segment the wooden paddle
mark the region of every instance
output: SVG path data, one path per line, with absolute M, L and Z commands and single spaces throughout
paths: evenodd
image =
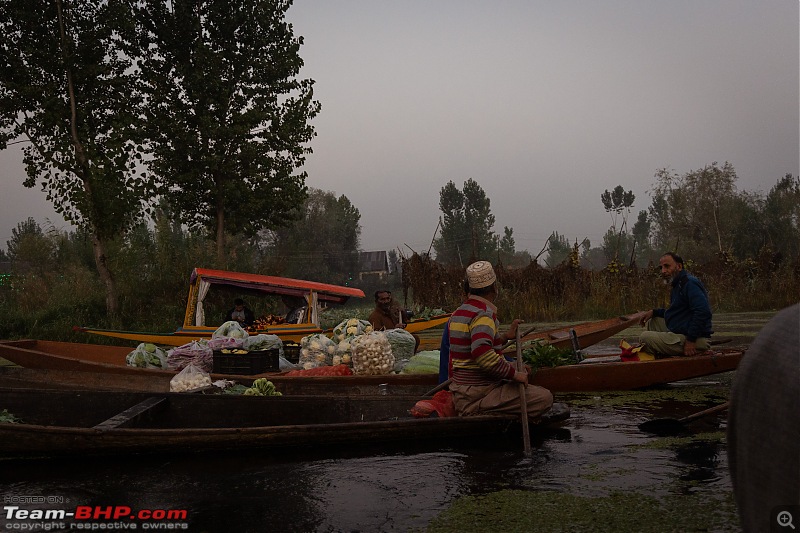
M 532 453 L 531 449 L 527 403 L 526 391 L 527 383 L 519 383 L 520 402 L 521 410 L 521 420 L 523 436 L 524 453 L 526 457 L 531 457 Z M 516 371 L 524 371 L 524 365 L 522 355 L 521 336 L 518 328 L 516 334 Z
M 706 416 L 724 411 L 729 407 L 731 401 L 727 401 L 722 404 L 700 411 L 679 419 L 670 419 L 668 418 L 651 420 L 638 425 L 639 429 L 643 431 L 656 434 L 660 436 L 667 436 L 680 434 L 687 431 L 686 423 L 702 418 Z

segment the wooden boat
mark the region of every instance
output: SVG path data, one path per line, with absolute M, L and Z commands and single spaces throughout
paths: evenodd
M 0 342 L 0 356 L 28 369 L 43 369 L 50 373 L 34 377 L 29 373 L 25 379 L 43 382 L 73 384 L 102 389 L 169 391 L 169 381 L 176 372 L 164 370 L 135 368 L 125 365 L 125 357 L 130 348 L 47 341 L 23 340 Z M 631 390 L 734 370 L 743 355 L 742 350 L 711 351 L 699 356 L 658 359 L 653 361 L 584 363 L 551 368 L 540 368 L 534 374 L 531 382 L 545 387 L 554 392 L 570 392 Z M 422 394 L 437 385 L 438 374 L 397 374 L 373 376 L 332 376 L 324 377 L 286 376 L 279 373 L 267 373 L 256 376 L 213 374 L 211 379 L 232 379 L 246 384 L 256 377 L 268 377 L 282 393 L 289 395 L 308 394 L 328 395 L 357 394 L 375 394 L 382 384 L 389 394 Z M 82 375 L 60 376 L 58 372 L 77 373 Z M 152 379 L 154 384 L 141 385 L 148 379 Z
M 583 349 L 594 345 L 628 328 L 638 324 L 647 311 L 641 311 L 631 314 L 598 321 L 587 322 L 540 331 L 535 331 L 521 338 L 524 343 L 532 341 L 550 345 L 562 349 L 573 348 L 573 332 L 578 345 L 577 349 Z
M 47 456 L 77 454 L 142 454 L 188 452 L 230 451 L 234 449 L 346 445 L 350 447 L 383 442 L 418 442 L 422 440 L 443 439 L 448 440 L 503 435 L 519 425 L 517 416 L 487 416 L 432 418 L 414 418 L 407 413 L 419 398 L 411 396 L 322 397 L 318 396 L 276 397 L 258 397 L 169 393 L 163 394 L 99 391 L 68 391 L 2 388 L 0 392 L 0 405 L 21 422 L 17 423 L 0 423 L 0 456 Z
M 299 342 L 304 336 L 323 332 L 320 326 L 321 304 L 343 304 L 352 297 L 361 298 L 365 296 L 361 289 L 296 279 L 202 268 L 195 268 L 190 278 L 188 298 L 183 325 L 174 332 L 157 333 L 114 330 L 75 326 L 76 331 L 134 341 L 173 346 L 179 346 L 198 339 L 209 339 L 220 324 L 207 325 L 204 303 L 212 288 L 233 287 L 239 292 L 256 296 L 288 296 L 304 298 L 309 311 L 305 313 L 304 322 L 296 324 L 278 324 L 259 327 L 252 332 L 278 335 L 284 341 Z M 413 333 L 441 325 L 448 320 L 449 314 L 409 321 L 406 329 Z

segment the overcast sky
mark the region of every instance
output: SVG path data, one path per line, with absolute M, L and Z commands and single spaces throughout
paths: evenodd
M 306 64 L 300 76 L 315 79 L 315 97 L 323 104 L 307 164 L 308 186 L 346 195 L 362 213 L 362 249 L 428 250 L 439 218 L 439 190 L 450 180 L 460 188 L 469 177 L 479 182 L 490 199 L 497 234 L 512 226 L 518 250 L 539 251 L 552 231 L 598 246 L 611 221 L 599 198 L 602 192 L 619 184 L 635 193 L 634 213 L 647 208 L 655 170 L 666 167 L 681 174 L 712 163 L 730 161 L 737 171 L 739 189 L 767 192 L 785 173 L 800 174 L 800 41 L 798 0 L 505 0 L 296 0 L 287 17 L 306 42 L 300 52 Z M 0 248 L 11 236 L 11 229 L 29 216 L 68 229 L 37 189 L 24 189 L 20 149 L 0 151 L 0 184 L 3 209 L 0 218 Z

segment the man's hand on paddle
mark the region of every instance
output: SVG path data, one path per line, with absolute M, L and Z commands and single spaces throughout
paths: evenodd
M 514 319 L 511 324 L 508 331 L 504 335 L 506 342 L 515 340 L 518 327 L 523 321 L 520 319 Z
M 528 384 L 528 372 L 524 370 L 522 371 L 516 371 L 512 379 L 514 381 L 525 384 Z

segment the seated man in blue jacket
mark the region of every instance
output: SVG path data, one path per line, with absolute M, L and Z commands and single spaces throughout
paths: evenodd
M 642 325 L 646 326 L 646 331 L 641 334 L 640 341 L 645 345 L 644 350 L 650 353 L 669 356 L 683 355 L 688 356 L 694 355 L 709 348 L 709 338 L 712 333 L 712 314 L 706 289 L 700 280 L 686 271 L 681 257 L 669 251 L 660 258 L 661 275 L 672 283 L 670 304 L 667 309 L 659 308 L 648 312 L 641 320 Z

